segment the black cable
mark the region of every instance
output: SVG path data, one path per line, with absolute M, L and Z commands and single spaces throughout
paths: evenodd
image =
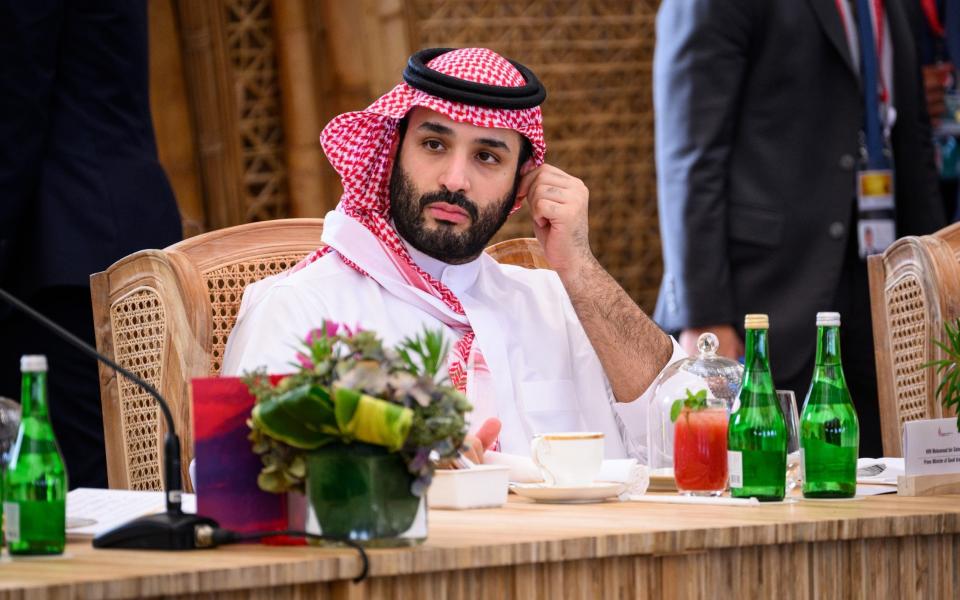
M 118 364 L 109 358 L 95 351 L 73 334 L 23 302 L 5 290 L 0 287 L 0 297 L 10 304 L 51 329 L 61 337 L 84 353 L 106 364 L 115 371 L 120 373 L 136 383 L 156 399 L 167 423 L 168 431 L 176 432 L 174 420 L 171 412 L 165 401 L 156 389 L 143 379 Z
M 368 576 L 369 566 L 369 560 L 364 548 L 352 540 L 295 530 L 280 530 L 264 532 L 246 533 L 241 533 L 226 529 L 217 528 L 212 531 L 213 545 L 222 545 L 259 540 L 270 537 L 286 536 L 338 542 L 356 550 L 360 556 L 362 567 L 360 574 L 352 580 L 355 584 L 361 582 Z

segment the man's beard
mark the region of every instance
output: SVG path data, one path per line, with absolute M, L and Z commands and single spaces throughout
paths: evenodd
M 450 264 L 463 264 L 476 258 L 484 249 L 489 241 L 503 225 L 510 214 L 515 201 L 519 180 L 517 176 L 512 190 L 501 200 L 481 212 L 474 202 L 461 193 L 441 190 L 424 194 L 416 198 L 417 191 L 409 177 L 400 165 L 399 156 L 392 171 L 389 185 L 390 203 L 390 215 L 400 236 L 418 250 L 434 258 Z M 464 209 L 470 217 L 471 224 L 466 231 L 458 232 L 453 224 L 438 222 L 435 229 L 427 229 L 423 214 L 426 207 L 434 202 L 444 202 Z

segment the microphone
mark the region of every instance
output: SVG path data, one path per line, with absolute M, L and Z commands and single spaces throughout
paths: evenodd
M 166 512 L 141 517 L 96 536 L 93 540 L 94 548 L 119 548 L 165 550 L 185 550 L 212 546 L 203 540 L 204 533 L 219 528 L 218 522 L 206 517 L 183 513 L 181 504 L 182 488 L 180 443 L 169 406 L 156 389 L 145 380 L 106 357 L 65 329 L 27 305 L 0 287 L 0 298 L 32 318 L 86 354 L 93 357 L 136 384 L 154 398 L 160 407 L 167 424 L 167 431 L 164 443 L 164 482 L 166 502 Z

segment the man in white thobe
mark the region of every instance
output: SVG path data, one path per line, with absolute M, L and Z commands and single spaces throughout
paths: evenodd
M 323 248 L 291 271 L 248 286 L 226 350 L 222 374 L 236 375 L 264 366 L 272 374 L 292 371 L 300 340 L 325 319 L 374 331 L 390 346 L 427 328 L 442 330 L 452 344 L 450 379 L 471 401 L 469 458 L 482 462 L 484 448 L 528 456 L 532 437 L 547 432 L 592 431 L 605 433 L 606 458 L 645 458 L 645 417 L 650 384 L 680 348 L 654 324 L 597 262 L 588 246 L 588 190 L 581 181 L 543 162 L 542 87 L 529 70 L 486 49 L 431 50 L 415 54 L 404 74 L 405 81 L 364 111 L 340 115 L 325 128 L 321 140 L 326 154 L 343 179 L 344 193 L 336 210 L 324 217 Z M 530 205 L 535 232 L 552 270 L 501 265 L 482 252 L 489 240 L 525 199 Z

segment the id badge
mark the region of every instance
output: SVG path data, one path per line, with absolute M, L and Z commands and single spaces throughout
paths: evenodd
M 887 249 L 896 239 L 895 222 L 895 206 L 892 169 L 858 171 L 857 178 L 858 220 L 857 227 L 859 254 L 861 258 L 880 253 Z

